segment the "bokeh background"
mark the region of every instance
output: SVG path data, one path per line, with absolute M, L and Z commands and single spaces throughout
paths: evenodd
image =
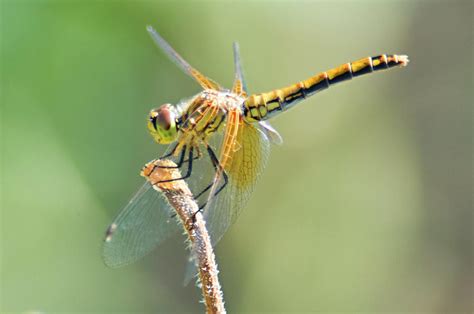
M 200 87 L 187 77 L 155 47 L 144 29 L 151 23 L 193 66 L 228 87 L 233 80 L 232 41 L 239 40 L 249 89 L 259 93 L 304 79 L 315 73 L 362 57 L 384 53 L 409 54 L 410 67 L 364 77 L 327 90 L 273 121 L 286 143 L 274 148 L 268 166 L 247 208 L 216 249 L 227 308 L 231 313 L 272 311 L 369 312 L 471 312 L 473 291 L 472 138 L 473 5 L 471 1 L 293 1 L 289 2 L 39 1 L 2 0 L 1 5 L 1 210 L 1 312 L 203 312 L 200 291 L 192 285 L 182 287 L 186 253 L 182 236 L 176 236 L 140 262 L 119 270 L 106 269 L 101 260 L 101 242 L 107 225 L 143 181 L 138 173 L 143 164 L 164 152 L 147 133 L 144 120 L 150 108 L 198 93 Z

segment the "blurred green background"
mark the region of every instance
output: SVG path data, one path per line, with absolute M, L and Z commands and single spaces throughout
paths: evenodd
M 268 166 L 247 208 L 216 249 L 227 308 L 230 313 L 271 311 L 372 312 L 471 312 L 473 287 L 472 254 L 472 134 L 473 6 L 471 1 L 328 1 L 256 2 L 70 1 L 1 1 L 1 6 L 1 211 L 1 311 L 6 312 L 203 312 L 200 291 L 193 286 L 181 287 L 187 251 L 179 235 L 136 264 L 117 270 L 106 269 L 101 260 L 101 242 L 107 225 L 144 180 L 137 174 L 144 163 L 164 152 L 146 132 L 145 119 L 149 109 L 166 102 L 175 102 L 198 92 L 200 87 L 187 77 L 154 46 L 144 27 L 152 24 L 191 64 L 227 87 L 233 80 L 232 41 L 238 39 L 250 92 L 260 92 L 287 85 L 348 61 L 382 53 L 409 54 L 411 62 L 408 67 L 365 77 L 327 90 L 273 121 L 286 143 L 274 149 Z

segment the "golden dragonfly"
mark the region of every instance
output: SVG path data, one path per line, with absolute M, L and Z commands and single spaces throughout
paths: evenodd
M 167 151 L 161 158 L 174 158 L 178 168 L 183 169 L 183 177 L 172 180 L 185 180 L 191 184 L 194 197 L 200 204 L 213 245 L 217 243 L 236 219 L 247 202 L 268 160 L 271 143 L 282 144 L 282 138 L 267 120 L 291 108 L 299 102 L 337 83 L 377 71 L 408 65 L 407 55 L 390 55 L 384 54 L 347 63 L 286 87 L 258 94 L 249 94 L 243 75 L 238 44 L 233 44 L 235 79 L 231 90 L 226 89 L 191 66 L 149 25 L 146 29 L 155 43 L 173 62 L 200 85 L 203 90 L 193 97 L 183 100 L 176 105 L 166 104 L 150 111 L 147 122 L 148 130 L 156 142 L 169 145 Z M 160 193 L 153 189 L 153 185 L 165 181 L 151 182 L 147 181 L 122 210 L 107 230 L 103 248 L 103 259 L 109 267 L 119 267 L 133 262 L 148 253 L 164 240 L 181 228 L 173 217 L 174 211 Z M 142 172 L 150 173 L 155 168 L 153 161 L 147 164 Z

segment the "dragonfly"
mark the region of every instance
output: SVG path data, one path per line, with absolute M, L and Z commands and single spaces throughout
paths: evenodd
M 148 26 L 147 31 L 156 45 L 185 73 L 197 82 L 203 89 L 196 95 L 185 99 L 174 105 L 168 103 L 151 110 L 147 119 L 147 127 L 155 142 L 169 146 L 162 158 L 175 158 L 177 167 L 182 171 L 182 177 L 172 180 L 184 180 L 192 185 L 194 197 L 199 204 L 214 247 L 236 220 L 248 201 L 267 163 L 272 144 L 282 144 L 283 140 L 279 133 L 269 124 L 268 120 L 294 107 L 297 103 L 338 83 L 371 73 L 407 65 L 409 61 L 407 55 L 384 54 L 347 63 L 285 87 L 257 94 L 250 94 L 244 78 L 238 43 L 233 44 L 235 82 L 230 90 L 204 75 L 182 58 L 158 33 L 153 27 Z M 182 228 L 174 218 L 174 210 L 166 200 L 153 186 L 164 181 L 151 182 L 147 180 L 121 211 L 107 230 L 103 247 L 103 258 L 106 265 L 113 268 L 130 264 L 147 254 L 172 235 Z

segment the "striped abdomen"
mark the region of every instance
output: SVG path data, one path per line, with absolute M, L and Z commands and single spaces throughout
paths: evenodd
M 308 79 L 284 88 L 265 93 L 252 95 L 245 100 L 243 110 L 247 121 L 252 122 L 269 119 L 275 115 L 290 108 L 299 101 L 327 88 L 331 85 L 344 81 L 349 80 L 355 77 L 381 70 L 388 69 L 397 66 L 406 66 L 408 62 L 408 57 L 404 55 L 384 55 L 369 57 L 353 62 L 344 64 L 329 71 L 323 72 Z

